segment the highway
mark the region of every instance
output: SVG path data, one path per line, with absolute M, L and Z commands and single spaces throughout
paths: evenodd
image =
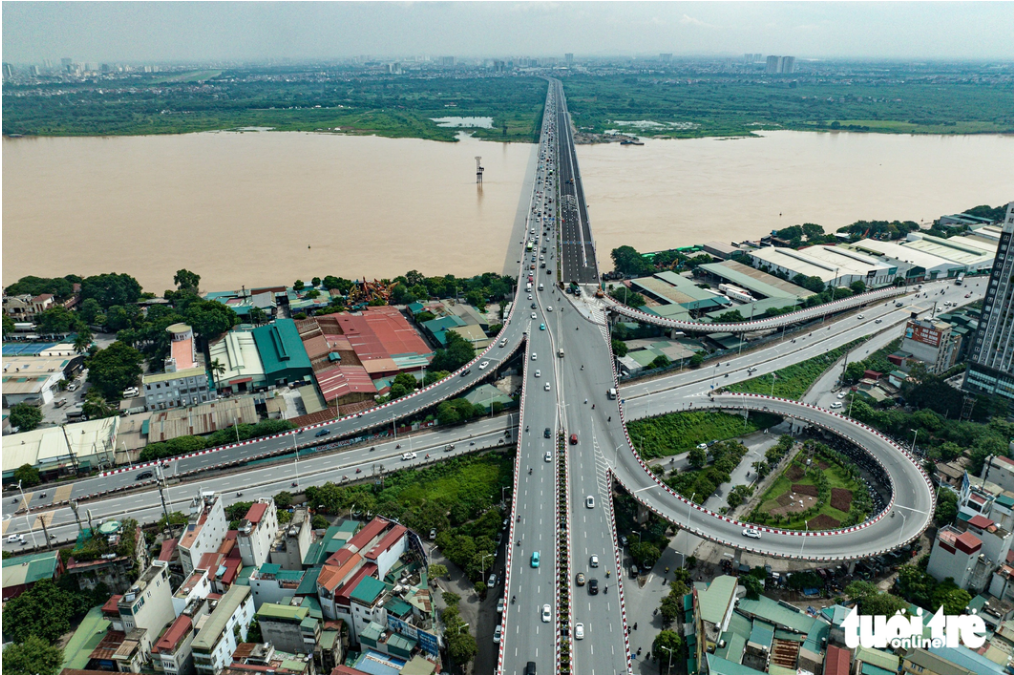
M 559 130 L 556 149 L 559 160 L 560 230 L 562 278 L 565 283 L 576 282 L 580 284 L 598 284 L 599 280 L 595 250 L 578 165 L 572 127 L 561 82 L 550 79 L 550 87 L 555 89 L 559 104 L 555 113 Z

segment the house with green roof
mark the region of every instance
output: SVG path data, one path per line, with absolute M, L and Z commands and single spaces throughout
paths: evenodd
M 694 621 L 698 642 L 696 646 L 697 663 L 703 663 L 705 652 L 714 652 L 721 635 L 729 626 L 734 612 L 736 591 L 738 584 L 736 577 L 725 575 L 715 578 L 704 590 L 695 586 Z
M 780 628 L 798 633 L 807 634 L 812 629 L 815 619 L 799 610 L 771 599 L 765 596 L 760 596 L 756 599 L 741 598 L 736 609 L 745 616 L 752 619 L 759 619 Z
M 897 673 L 901 662 L 899 657 L 884 651 L 860 646 L 856 648 L 854 656 L 855 672 L 860 674 L 863 664 L 870 664 L 877 667 L 892 673 Z
M 321 621 L 310 616 L 310 608 L 299 605 L 272 603 L 266 603 L 257 610 L 257 618 L 264 642 L 272 643 L 279 650 L 294 654 L 313 654 L 316 650 L 322 630 Z
M 279 564 L 263 563 L 249 578 L 249 584 L 253 593 L 255 606 L 259 608 L 266 603 L 281 603 L 284 599 L 295 596 L 302 583 L 305 572 L 301 570 L 282 570 Z
M 723 658 L 709 652 L 706 656 L 709 675 L 764 675 L 764 671 L 760 671 L 755 669 Z
M 3 560 L 2 570 L 2 595 L 5 602 L 18 596 L 29 589 L 37 582 L 44 579 L 55 580 L 64 572 L 64 567 L 57 550 L 41 553 L 11 557 Z
M 201 628 L 192 644 L 195 667 L 199 675 L 219 675 L 231 660 L 238 644 L 246 640 L 248 628 L 254 617 L 253 597 L 250 588 L 246 586 L 233 585 L 219 600 L 211 614 L 204 617 Z
M 446 346 L 447 338 L 447 331 L 457 328 L 461 328 L 467 325 L 465 321 L 459 317 L 454 315 L 449 315 L 423 322 L 421 325 L 425 333 L 429 337 L 442 347 Z
M 311 363 L 294 321 L 290 319 L 279 319 L 271 324 L 254 329 L 252 333 L 263 368 L 265 381 L 270 385 L 281 385 L 310 378 L 312 374 Z
M 91 609 L 86 615 L 63 650 L 62 669 L 85 670 L 91 658 L 91 654 L 105 636 L 111 625 L 110 621 L 104 617 L 103 607 L 99 606 Z

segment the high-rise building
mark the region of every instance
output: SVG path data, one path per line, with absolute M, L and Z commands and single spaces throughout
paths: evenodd
M 572 65 L 574 61 L 574 57 L 573 53 L 566 53 L 565 56 L 565 60 L 568 65 Z
M 2 73 L 4 80 L 8 80 L 12 78 L 14 73 L 12 64 L 6 63 L 2 63 Z
M 672 53 L 661 53 L 659 56 L 659 60 L 663 63 L 670 63 L 672 59 Z
M 766 74 L 777 74 L 779 65 L 779 56 L 768 56 L 766 60 Z
M 71 58 L 63 57 L 65 58 L 61 58 L 61 67 L 65 69 L 73 65 L 73 61 Z
M 978 328 L 969 353 L 969 366 L 965 376 L 964 390 L 970 393 L 1000 396 L 1006 400 L 1010 410 L 1014 411 L 1014 245 L 1014 201 L 1008 207 L 986 292 Z
M 794 70 L 794 56 L 782 56 L 779 60 L 778 72 L 781 74 L 791 74 Z

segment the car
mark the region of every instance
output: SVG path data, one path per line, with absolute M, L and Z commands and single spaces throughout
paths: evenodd
M 128 398 L 137 397 L 139 394 L 139 389 L 136 387 L 130 387 L 125 389 L 123 393 L 124 398 Z
M 536 303 L 533 302 L 531 305 L 531 309 L 536 309 Z
M 407 452 L 409 453 L 404 453 L 401 457 L 402 460 L 405 461 L 409 460 L 414 459 L 417 457 L 417 453 L 413 452 Z
M 707 443 L 701 443 L 697 445 L 697 449 L 706 450 L 708 447 Z
M 544 385 L 544 390 L 548 392 L 551 391 L 551 386 L 549 382 L 546 382 L 545 387 Z
M 71 392 L 75 391 L 78 387 L 77 383 L 72 383 L 67 386 L 67 390 Z
M 444 452 L 449 452 L 454 450 L 455 446 L 454 444 L 446 444 L 444 448 Z
M 746 537 L 756 539 L 761 539 L 761 532 L 758 530 L 752 528 L 748 528 L 743 530 L 742 534 Z
M 551 606 L 547 603 L 542 606 L 541 616 L 542 622 L 547 623 L 551 622 L 552 616 L 552 611 Z
M 315 437 L 322 437 L 330 434 L 332 432 L 328 429 L 322 429 L 315 434 Z
M 483 361 L 478 366 L 480 370 L 483 370 L 489 366 L 489 361 Z
M 54 404 L 54 408 L 60 408 L 66 405 L 67 403 L 66 399 L 58 399 Z
M 547 463 L 552 461 L 552 452 L 547 450 L 544 456 L 544 459 Z
M 626 536 L 621 534 L 620 538 L 620 542 L 623 547 L 626 547 L 628 544 L 628 540 Z
M 500 342 L 500 346 L 501 348 L 505 347 L 508 341 L 508 339 L 507 338 L 503 338 Z
M 531 356 L 531 360 L 533 361 L 537 360 L 537 353 L 535 352 L 533 352 Z
M 534 377 L 541 377 L 541 370 L 536 369 L 534 373 Z
M 544 430 L 544 438 L 550 438 L 551 436 L 551 429 L 547 426 Z
M 830 409 L 839 409 L 843 407 L 843 403 L 841 401 L 837 401 L 830 404 Z
M 437 535 L 437 531 L 436 528 L 431 528 L 429 532 L 429 538 L 431 541 L 436 539 Z
M 638 575 L 639 571 L 637 566 L 632 564 L 630 569 L 631 575 L 632 577 L 636 578 Z
M 505 605 L 504 598 L 500 597 L 497 602 L 497 613 L 503 613 Z
M 487 588 L 492 588 L 496 587 L 498 579 L 497 575 L 495 573 L 491 573 L 488 578 L 487 583 Z
M 552 312 L 553 311 L 553 307 L 551 306 L 547 306 L 547 310 L 548 312 Z
M 882 323 L 883 320 L 879 318 L 875 320 L 875 324 L 878 324 Z
M 969 293 L 965 295 L 964 298 L 970 298 L 972 294 L 970 293 Z
M 537 675 L 536 666 L 535 662 L 530 661 L 526 663 L 525 675 Z
M 588 584 L 589 594 L 594 595 L 598 594 L 598 579 L 591 579 Z
M 531 313 L 531 319 L 535 320 L 537 317 L 536 313 L 532 312 L 534 313 Z
M 461 376 L 462 377 L 464 377 L 471 373 L 470 368 L 466 368 L 466 369 L 462 371 Z
M 147 480 L 153 478 L 153 472 L 149 471 L 144 471 L 137 475 L 136 480 Z
M 838 399 L 842 399 L 846 396 L 845 392 L 840 392 L 837 396 Z
M 540 551 L 534 551 L 531 556 L 531 559 L 530 563 L 532 568 L 539 568 L 540 564 Z
M 578 442 L 578 437 L 576 433 L 572 433 L 570 439 L 570 444 L 575 446 Z
M 589 561 L 589 566 L 593 568 L 597 568 L 599 565 L 599 560 L 597 555 L 591 555 Z
M 539 328 L 541 332 L 542 331 L 545 331 L 546 329 L 545 323 L 541 323 Z
M 503 629 L 502 630 L 502 625 L 497 625 L 494 631 L 493 638 L 493 643 L 498 644 L 501 642 Z
M 18 535 L 14 534 L 7 536 L 7 542 L 9 543 L 13 543 L 18 541 Z
M 575 580 L 576 585 L 581 586 L 585 585 L 586 581 L 585 575 L 582 573 L 578 573 Z
M 863 314 L 860 314 L 856 317 L 859 319 L 863 319 L 865 318 Z
M 533 298 L 533 297 L 530 293 L 528 296 L 528 300 L 532 300 Z
M 582 640 L 585 636 L 584 627 L 583 623 L 577 623 L 575 626 L 575 639 Z
M 588 495 L 585 500 L 585 504 L 587 508 L 594 508 L 595 504 L 595 500 L 594 496 L 590 495 Z

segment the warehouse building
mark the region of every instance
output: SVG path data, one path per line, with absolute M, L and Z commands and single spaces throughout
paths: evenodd
M 731 301 L 716 292 L 699 287 L 693 280 L 681 276 L 671 271 L 663 271 L 648 277 L 637 278 L 630 281 L 630 289 L 661 305 L 678 305 L 684 310 L 693 314 L 710 311 L 732 305 Z M 622 289 L 620 295 L 622 300 Z
M 212 365 L 216 362 L 225 368 L 223 372 L 213 373 L 217 391 L 222 392 L 229 389 L 232 393 L 250 392 L 267 386 L 266 377 L 264 369 L 253 333 L 249 331 L 231 330 L 208 347 Z
M 869 239 L 863 239 L 852 244 L 847 248 L 879 257 L 885 262 L 895 265 L 898 270 L 898 275 L 910 281 L 917 281 L 953 277 L 964 270 L 964 266 L 931 253 L 894 242 Z
M 791 279 L 800 274 L 806 277 L 817 277 L 826 285 L 844 287 L 861 280 L 868 288 L 891 284 L 897 274 L 897 267 L 889 262 L 843 247 L 818 245 L 799 250 L 776 247 L 768 247 L 748 252 L 755 267 L 785 273 Z
M 30 356 L 4 357 L 2 383 L 3 407 L 8 408 L 23 402 L 37 402 L 41 405 L 49 403 L 54 399 L 54 390 L 61 380 L 71 380 L 83 367 L 84 357 L 77 355 L 70 357 L 63 356 L 47 357 L 41 356 Z
M 730 260 L 725 262 L 704 264 L 697 267 L 695 273 L 715 283 L 727 283 L 748 290 L 756 299 L 777 298 L 791 300 L 805 299 L 816 293 L 780 278 L 739 262 Z
M 263 366 L 265 386 L 277 386 L 302 381 L 310 377 L 312 373 L 310 361 L 295 322 L 290 319 L 279 319 L 269 325 L 253 329 L 252 334 Z
M 961 267 L 960 271 L 971 273 L 987 272 L 991 270 L 997 247 L 974 239 L 963 237 L 953 237 L 949 239 L 944 239 L 921 233 L 909 233 L 904 247 L 925 252 L 949 261 L 954 265 Z
M 2 469 L 4 481 L 12 480 L 15 469 L 26 464 L 35 468 L 47 477 L 53 477 L 79 470 L 84 471 L 99 467 L 111 467 L 113 463 L 117 430 L 121 421 L 121 417 L 108 417 L 57 427 L 40 428 L 32 431 L 3 436 Z M 57 494 L 64 488 L 57 488 Z

